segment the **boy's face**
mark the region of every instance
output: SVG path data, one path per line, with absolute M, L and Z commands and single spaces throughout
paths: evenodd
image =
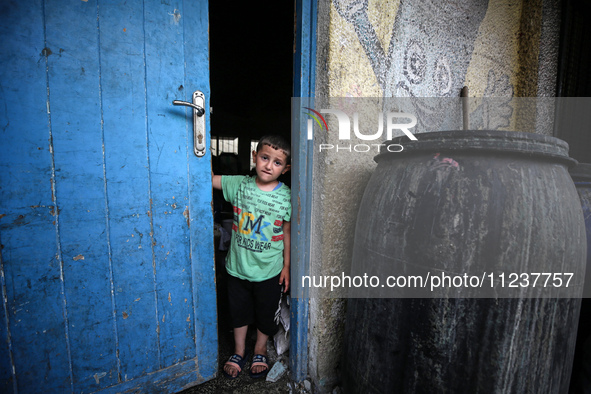
M 283 174 L 289 171 L 290 165 L 287 164 L 287 156 L 283 150 L 275 149 L 268 145 L 263 145 L 259 152 L 253 151 L 253 161 L 256 166 L 256 170 L 258 181 L 264 184 L 275 182 L 281 174 Z

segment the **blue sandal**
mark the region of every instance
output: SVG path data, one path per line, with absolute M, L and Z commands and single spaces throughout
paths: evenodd
M 266 376 L 269 371 L 269 367 L 267 357 L 259 354 L 258 354 L 253 357 L 251 366 L 250 367 L 250 377 L 254 379 Z M 256 366 L 263 366 L 267 368 L 258 373 L 253 373 L 252 368 Z
M 223 374 L 229 379 L 233 379 L 237 378 L 240 374 L 246 362 L 247 353 L 244 357 L 243 357 L 237 354 L 233 354 L 224 365 L 230 365 L 234 367 L 238 370 L 238 372 L 235 377 L 229 374 L 223 369 L 222 370 Z

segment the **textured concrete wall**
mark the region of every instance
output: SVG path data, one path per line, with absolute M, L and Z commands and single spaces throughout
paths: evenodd
M 415 1 L 393 0 L 320 0 L 318 14 L 317 97 L 408 97 L 458 97 L 463 86 L 469 86 L 471 96 L 554 96 L 558 47 L 559 17 L 558 0 L 462 0 L 427 0 Z M 332 150 L 321 152 L 315 147 L 312 234 L 312 275 L 340 275 L 350 265 L 358 207 L 367 182 L 375 166 L 373 159 L 375 151 L 364 153 Z M 310 374 L 318 392 L 330 392 L 338 383 L 346 300 L 316 298 L 311 288 L 310 315 Z M 339 144 L 336 134 L 315 133 L 314 146 L 324 143 Z M 551 127 L 547 127 L 537 132 L 551 133 Z M 479 128 L 492 126 L 479 123 Z M 362 142 L 352 139 L 351 144 Z

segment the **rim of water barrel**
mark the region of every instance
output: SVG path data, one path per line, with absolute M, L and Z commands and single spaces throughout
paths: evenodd
M 574 181 L 591 181 L 591 164 L 587 163 L 578 163 L 577 165 L 569 170 L 569 172 Z
M 445 131 L 422 133 L 415 134 L 417 141 L 411 140 L 406 136 L 396 137 L 383 143 L 386 147 L 381 153 L 374 157 L 375 162 L 386 159 L 400 158 L 418 153 L 431 152 L 443 153 L 448 152 L 484 152 L 514 154 L 532 157 L 541 157 L 564 163 L 571 167 L 576 165 L 577 161 L 568 156 L 568 144 L 564 141 L 555 137 L 527 132 L 490 130 L 451 130 Z M 387 147 L 394 144 L 402 145 L 404 149 L 400 152 L 388 152 Z

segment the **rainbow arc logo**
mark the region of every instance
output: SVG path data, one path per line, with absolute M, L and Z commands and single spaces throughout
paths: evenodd
M 312 112 L 306 112 L 306 114 L 310 116 L 317 122 L 321 129 L 323 128 L 323 124 L 326 129 L 328 132 L 328 128 L 327 123 L 324 117 L 317 111 L 313 109 L 308 107 L 303 107 L 306 109 Z

